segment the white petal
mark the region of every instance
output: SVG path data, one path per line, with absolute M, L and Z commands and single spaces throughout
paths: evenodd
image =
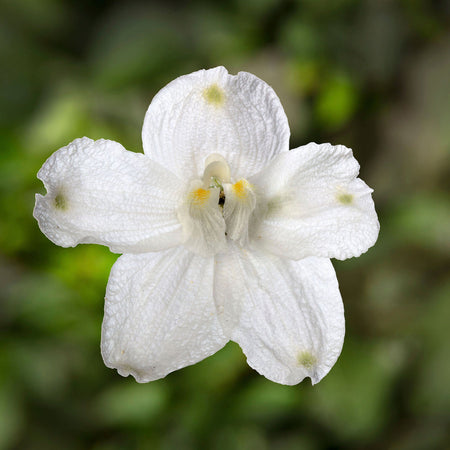
M 255 173 L 263 168 L 277 153 L 288 150 L 289 130 L 287 119 L 280 102 L 273 89 L 264 82 L 250 73 L 242 72 L 235 76 L 229 75 L 223 66 L 208 70 L 203 70 L 179 77 L 161 90 L 154 98 L 147 111 L 142 132 L 144 152 L 162 165 L 181 177 L 201 178 L 207 156 L 212 153 L 217 153 L 225 157 L 234 176 L 238 178 Z
M 65 247 L 75 246 L 80 243 L 96 243 L 106 245 L 114 252 L 134 252 L 155 251 L 178 245 L 182 240 L 181 226 L 177 217 L 177 209 L 184 193 L 183 184 L 171 173 L 144 155 L 126 151 L 121 145 L 113 141 L 82 138 L 55 152 L 44 164 L 37 176 L 42 180 L 48 192 L 45 196 L 37 194 L 34 214 L 43 233 L 56 244 Z
M 341 351 L 345 330 L 343 307 L 334 270 L 329 259 L 311 257 L 298 261 L 282 259 L 262 253 L 258 254 L 241 250 L 237 250 L 232 253 L 219 255 L 216 266 L 215 297 L 221 321 L 225 332 L 240 345 L 247 357 L 248 364 L 267 378 L 278 383 L 291 385 L 299 383 L 306 377 L 310 377 L 314 385 L 325 376 L 336 361 Z
M 276 157 L 266 168 L 250 180 L 264 191 L 267 203 L 267 211 L 266 216 L 259 226 L 254 228 L 252 237 L 254 245 L 281 256 L 294 259 L 315 256 L 343 259 L 362 254 L 376 242 L 379 230 L 379 224 L 371 195 L 372 191 L 362 180 L 358 179 L 359 165 L 349 148 L 327 144 L 319 145 L 312 143 Z
M 253 186 L 244 179 L 242 179 L 233 184 L 224 184 L 225 201 L 223 209 L 223 215 L 225 220 L 227 233 L 228 238 L 238 242 L 242 247 L 248 244 L 248 235 L 249 223 L 251 216 L 255 209 L 257 200 L 256 194 Z
M 109 367 L 117 369 L 122 376 L 132 375 L 139 382 L 147 382 L 161 378 L 173 371 L 195 363 L 214 353 L 224 346 L 227 341 L 219 324 L 213 299 L 213 259 L 196 256 L 180 247 L 156 254 L 124 255 L 120 257 L 113 267 L 108 284 L 105 301 L 105 313 L 102 330 L 102 353 L 105 364 Z
M 191 251 L 204 257 L 211 256 L 225 249 L 226 245 L 225 230 L 225 222 L 219 204 L 220 191 L 218 188 L 204 189 L 203 184 L 200 180 L 195 180 L 191 184 L 188 192 L 178 211 L 178 216 L 183 228 L 183 244 Z

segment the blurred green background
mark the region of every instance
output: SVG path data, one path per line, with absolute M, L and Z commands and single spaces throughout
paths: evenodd
M 0 0 L 0 210 L 0 449 L 306 449 L 445 449 L 449 445 L 450 405 L 450 354 L 449 349 L 450 287 L 450 195 L 450 50 L 449 3 L 423 0 L 288 0 L 265 0 L 136 2 L 132 1 Z M 232 73 L 246 69 L 272 85 L 283 103 L 292 129 L 291 148 L 311 141 L 339 143 L 351 147 L 362 166 L 361 176 L 373 189 L 381 226 L 378 244 L 362 257 L 335 264 L 346 309 L 347 334 L 342 355 L 327 377 L 313 388 L 308 380 L 292 388 L 271 383 L 250 369 L 237 345 L 231 344 L 210 359 L 143 386 L 104 367 L 99 348 L 104 293 L 109 271 L 117 256 L 102 247 L 88 245 L 70 249 L 59 248 L 42 236 L 33 217 L 34 193 L 45 191 L 35 175 L 50 153 L 80 136 L 118 140 L 129 150 L 141 151 L 140 133 L 145 110 L 155 93 L 177 76 L 222 64 Z

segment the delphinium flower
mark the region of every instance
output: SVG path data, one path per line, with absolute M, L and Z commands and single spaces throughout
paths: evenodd
M 359 166 L 350 149 L 340 145 L 312 143 L 289 151 L 289 125 L 280 101 L 270 86 L 252 74 L 243 72 L 233 77 L 222 66 L 179 77 L 160 91 L 151 102 L 145 117 L 142 134 L 144 154 L 128 152 L 118 143 L 108 140 L 77 139 L 50 156 L 38 173 L 47 191 L 45 196 L 37 194 L 34 214 L 43 233 L 58 246 L 72 247 L 84 242 L 107 245 L 112 252 L 123 254 L 113 266 L 106 291 L 101 350 L 105 364 L 125 376 L 132 375 L 139 383 L 163 378 L 170 372 L 195 363 L 218 351 L 230 340 L 237 342 L 245 353 L 249 365 L 272 381 L 293 385 L 310 376 L 313 384 L 321 380 L 335 363 L 341 351 L 344 335 L 344 312 L 335 272 L 329 258 L 344 259 L 362 254 L 376 242 L 379 226 L 370 189 L 358 176 Z

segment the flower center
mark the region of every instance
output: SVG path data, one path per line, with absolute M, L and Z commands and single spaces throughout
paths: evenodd
M 228 163 L 220 154 L 210 154 L 205 161 L 205 168 L 202 179 L 197 179 L 191 182 L 185 200 L 178 210 L 178 217 L 183 227 L 185 245 L 194 252 L 206 256 L 210 256 L 226 249 L 228 239 L 235 241 L 243 247 L 248 243 L 249 233 L 249 223 L 256 206 L 256 195 L 254 186 L 244 179 L 233 181 Z

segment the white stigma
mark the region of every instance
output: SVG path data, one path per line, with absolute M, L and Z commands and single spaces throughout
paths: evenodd
M 208 156 L 205 161 L 205 168 L 203 178 L 204 185 L 208 187 L 211 185 L 211 179 L 213 178 L 220 182 L 221 186 L 225 183 L 230 183 L 230 169 L 224 157 L 219 154 L 214 153 Z

